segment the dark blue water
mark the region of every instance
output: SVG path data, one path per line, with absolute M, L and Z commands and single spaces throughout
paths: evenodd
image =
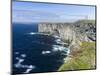
M 35 24 L 13 24 L 13 29 L 12 27 L 13 31 L 13 67 L 12 69 L 14 74 L 31 73 L 49 72 L 57 71 L 57 70 L 61 65 L 62 63 L 63 65 L 64 60 L 63 60 L 66 56 L 66 48 L 64 48 L 57 43 L 57 41 L 54 41 L 58 38 L 54 38 L 56 37 L 40 34 L 39 35 L 38 29 L 38 25 L 34 23 Z M 60 48 L 62 49 L 59 49 Z

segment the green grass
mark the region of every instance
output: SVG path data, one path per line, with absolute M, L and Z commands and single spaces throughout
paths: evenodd
M 92 23 L 90 24 L 95 25 L 95 20 L 81 20 L 77 21 L 74 23 L 82 25 L 85 24 L 85 25 L 89 23 Z
M 59 71 L 72 70 L 85 69 L 95 69 L 95 43 L 93 42 L 82 42 L 81 48 L 77 50 L 78 49 L 73 50 L 70 55 L 72 56 L 68 58 L 70 58 L 70 59 L 66 61 L 67 62 L 63 64 L 58 70 Z

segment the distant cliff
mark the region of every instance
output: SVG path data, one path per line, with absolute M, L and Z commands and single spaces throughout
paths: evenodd
M 75 45 L 76 44 L 80 44 L 81 41 L 86 41 L 90 42 L 95 41 L 96 37 L 95 38 L 96 34 L 96 28 L 95 21 L 93 20 L 82 20 L 72 23 L 39 23 L 38 26 L 38 31 L 41 32 L 53 35 L 56 35 L 60 37 L 65 40 L 69 40 L 71 43 Z

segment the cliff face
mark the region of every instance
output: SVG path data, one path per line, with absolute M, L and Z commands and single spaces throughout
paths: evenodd
M 38 31 L 41 32 L 42 32 L 54 35 L 58 36 L 65 40 L 68 40 L 73 43 L 70 43 L 75 45 L 76 44 L 80 44 L 81 41 L 86 41 L 91 42 L 95 41 L 96 29 L 95 24 L 95 20 L 94 22 L 92 21 L 85 20 L 87 21 L 83 20 L 85 21 L 78 21 L 74 23 L 42 23 L 38 24 Z
M 56 35 L 64 39 L 69 39 L 70 40 L 74 39 L 75 32 L 74 31 L 71 24 L 67 23 L 42 23 L 38 25 L 38 28 L 39 32 L 43 32 L 53 34 L 51 35 Z

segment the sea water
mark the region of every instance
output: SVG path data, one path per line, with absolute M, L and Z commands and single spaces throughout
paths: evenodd
M 64 63 L 64 59 L 68 54 L 69 49 L 61 45 L 60 43 L 62 43 L 61 39 L 57 36 L 51 36 L 45 35 L 41 33 L 38 32 L 38 25 L 37 23 L 29 24 L 19 24 L 13 23 L 12 28 L 12 50 L 13 56 L 12 60 L 13 58 L 12 66 L 12 70 L 14 74 L 32 73 L 51 72 L 56 71 L 57 71 L 60 66 Z

